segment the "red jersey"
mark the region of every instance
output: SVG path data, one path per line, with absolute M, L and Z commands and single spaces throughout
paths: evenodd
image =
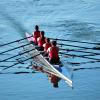
M 33 40 L 36 44 L 37 42 L 37 38 L 40 37 L 40 31 L 35 31 L 34 34 L 34 40 Z
M 51 59 L 54 58 L 59 58 L 58 53 L 58 48 L 56 47 L 51 47 L 49 51 L 49 55 Z
M 46 43 L 42 46 L 44 47 L 44 51 L 48 52 L 47 51 L 50 46 L 51 48 L 51 43 Z
M 41 36 L 38 40 L 38 46 L 41 47 L 42 47 L 45 42 L 45 39 L 42 40 Z

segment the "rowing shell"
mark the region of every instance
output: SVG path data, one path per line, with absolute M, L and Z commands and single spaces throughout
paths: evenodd
M 68 85 L 72 87 L 72 80 L 71 80 L 60 72 L 52 65 L 44 58 L 46 57 L 42 57 L 44 56 L 36 49 L 35 50 L 35 46 L 32 44 L 30 44 L 28 48 L 33 48 L 33 51 L 28 53 L 32 58 L 33 56 L 33 61 L 34 63 L 40 65 L 38 66 L 42 66 L 45 71 L 55 75 L 64 80 Z M 32 38 L 31 35 L 28 33 L 26 33 L 26 35 L 28 42 L 31 42 L 33 40 L 33 36 Z

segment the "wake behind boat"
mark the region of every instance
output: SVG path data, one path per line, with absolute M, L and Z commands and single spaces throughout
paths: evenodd
M 33 67 L 35 65 L 42 66 L 45 71 L 51 74 L 55 75 L 60 78 L 64 80 L 68 85 L 72 87 L 72 80 L 71 80 L 63 74 L 63 71 L 62 73 L 57 70 L 57 67 L 59 67 L 59 65 L 56 65 L 56 66 L 49 63 L 49 61 L 42 55 L 40 51 L 38 51 L 35 45 L 30 43 L 29 47 L 25 49 L 31 48 L 32 49 L 33 47 L 33 51 L 28 53 L 29 56 L 33 57 Z M 33 38 L 29 33 L 25 33 L 25 34 L 27 38 L 28 42 L 32 42 Z

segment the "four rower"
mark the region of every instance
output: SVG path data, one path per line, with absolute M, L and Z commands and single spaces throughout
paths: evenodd
M 41 31 L 40 33 L 39 28 L 36 24 L 35 29 L 36 31 L 34 33 L 34 41 L 32 41 L 36 44 L 34 45 L 38 45 L 39 49 L 37 50 L 42 51 L 44 51 L 44 56 L 48 56 L 49 58 L 49 60 L 51 64 L 59 64 L 59 54 L 58 56 L 59 48 L 55 45 L 57 45 L 56 41 L 54 41 L 50 42 L 50 39 L 45 37 L 44 35 L 44 31 Z M 58 83 L 60 80 L 60 78 L 55 75 L 49 73 L 49 75 L 48 75 L 51 82 L 56 89 L 58 87 Z M 37 70 L 43 72 L 45 72 L 42 67 L 40 67 L 32 66 Z M 57 70 L 61 72 L 61 68 L 59 67 L 55 69 L 57 69 Z
M 39 28 L 37 24 L 35 27 L 34 37 L 33 35 L 34 39 L 33 41 L 37 46 L 38 44 L 39 49 L 38 50 L 40 51 L 44 51 L 46 53 L 43 55 L 48 56 L 49 56 L 49 60 L 51 64 L 59 64 L 59 54 L 58 56 L 59 48 L 55 45 L 57 45 L 57 42 L 55 41 L 50 42 L 50 39 L 45 37 L 45 35 L 44 31 L 41 31 L 40 33 Z

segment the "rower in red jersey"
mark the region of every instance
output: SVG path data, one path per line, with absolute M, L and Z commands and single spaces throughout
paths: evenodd
M 47 51 L 49 47 L 51 47 L 50 39 L 48 38 L 46 38 L 45 41 L 46 43 L 43 44 L 44 49 L 45 53 L 44 56 L 48 56 L 48 55 Z
M 35 30 L 33 34 L 33 41 L 35 45 L 39 44 L 37 42 L 37 38 L 40 37 L 40 33 L 38 25 L 36 25 L 35 28 Z
M 47 52 L 49 53 L 50 63 L 53 64 L 58 64 L 59 62 L 59 54 L 58 56 L 59 48 L 55 45 L 57 44 L 56 41 L 52 41 L 51 44 L 51 46 L 52 47 L 48 48 Z
M 40 52 L 41 51 L 45 50 L 44 49 L 43 44 L 45 43 L 45 39 L 46 39 L 44 35 L 44 31 L 41 31 L 40 33 L 40 37 L 37 39 Z

